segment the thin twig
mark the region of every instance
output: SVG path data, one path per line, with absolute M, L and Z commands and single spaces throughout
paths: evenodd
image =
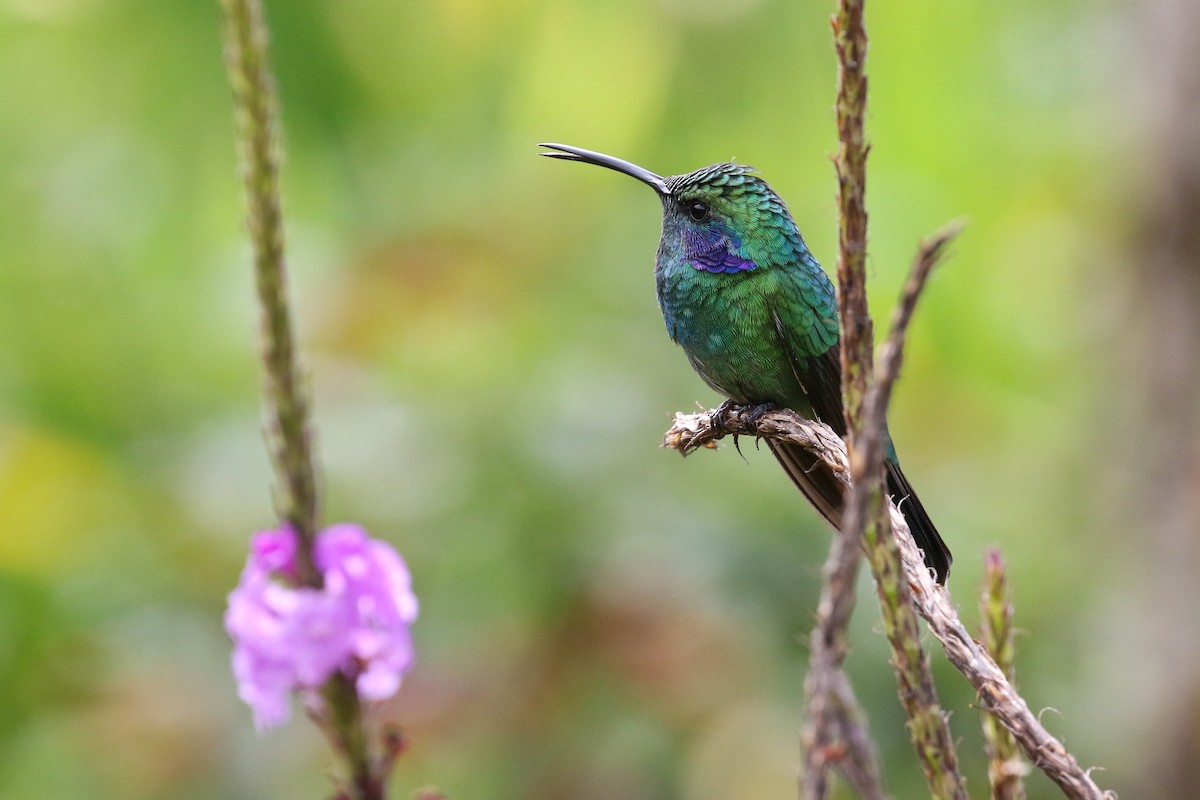
M 894 309 L 888 337 L 881 348 L 875 379 L 876 392 L 868 407 L 868 413 L 875 415 L 885 415 L 895 382 L 899 374 L 903 356 L 904 340 L 919 297 L 932 271 L 945 255 L 946 248 L 963 229 L 962 221 L 955 221 L 946 225 L 921 242 L 899 301 Z
M 917 610 L 944 648 L 948 660 L 975 688 L 982 708 L 996 717 L 1012 734 L 1034 766 L 1043 771 L 1072 800 L 1115 800 L 1115 795 L 1102 791 L 1057 738 L 1050 734 L 984 648 L 972 638 L 961 621 L 948 590 L 934 581 L 901 513 L 889 502 L 892 529 L 902 557 L 904 575 Z M 849 472 L 844 442 L 825 424 L 807 420 L 787 409 L 769 412 L 756 419 L 746 408 L 734 407 L 719 415 L 713 410 L 690 414 L 676 413 L 674 425 L 665 434 L 663 446 L 687 454 L 699 448 L 711 448 L 726 435 L 772 438 L 799 444 L 824 461 L 844 481 Z
M 1011 684 L 1014 678 L 1015 647 L 1012 624 L 1013 608 L 1008 591 L 1005 564 L 998 550 L 990 549 L 985 554 L 985 586 L 980 598 L 982 644 Z M 982 714 L 981 721 L 988 760 L 988 774 L 992 800 L 1023 800 L 1026 796 L 1022 779 L 1029 768 L 1021 757 L 1015 738 L 990 714 Z
M 850 520 L 843 518 L 843 536 L 835 537 L 823 571 L 822 591 L 812 635 L 809 670 L 805 683 L 807 706 L 801 740 L 804 763 L 801 786 L 802 798 L 824 800 L 829 792 L 828 769 L 834 763 L 862 797 L 881 798 L 883 791 L 879 756 L 866 729 L 866 715 L 857 701 L 843 667 L 848 651 L 847 629 L 856 603 L 855 586 L 866 519 L 860 515 Z M 865 290 L 865 261 L 867 238 L 867 214 L 865 204 L 867 146 L 864 135 L 866 96 L 865 58 L 866 44 L 861 2 L 841 2 L 832 21 L 839 64 L 835 109 L 839 135 L 834 164 L 838 179 L 839 241 L 837 268 L 842 347 L 840 353 L 843 397 L 850 442 L 857 442 L 863 423 L 863 400 L 866 395 L 871 361 L 872 332 Z M 882 472 L 876 482 L 856 482 L 877 499 L 882 499 Z

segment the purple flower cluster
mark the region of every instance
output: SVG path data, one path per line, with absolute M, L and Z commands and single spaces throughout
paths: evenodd
M 258 533 L 253 537 L 250 554 L 237 588 L 230 594 L 224 624 L 234 643 L 232 662 L 240 696 L 251 708 L 259 730 L 281 724 L 289 718 L 289 693 L 320 688 L 337 670 L 354 680 L 361 699 L 381 700 L 394 695 L 413 656 L 410 629 L 419 612 L 406 564 L 390 545 L 371 538 L 356 524 L 338 524 L 319 532 L 314 547 L 314 561 L 324 580 L 322 589 L 295 586 L 296 534 L 288 527 Z

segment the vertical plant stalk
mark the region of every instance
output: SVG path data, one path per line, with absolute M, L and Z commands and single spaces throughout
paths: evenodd
M 277 482 L 274 494 L 276 514 L 297 533 L 296 571 L 299 584 L 318 589 L 323 582 L 313 560 L 313 547 L 318 525 L 316 475 L 312 446 L 308 404 L 299 371 L 287 292 L 279 182 L 279 154 L 276 92 L 268 61 L 268 35 L 260 0 L 221 0 L 226 66 L 234 97 L 237 139 L 248 204 L 247 219 L 253 248 L 255 279 L 261 317 L 261 353 L 265 371 L 264 391 L 266 411 L 265 435 Z M 386 761 L 373 759 L 362 706 L 352 680 L 338 672 L 320 691 L 327 708 L 311 714 L 328 736 L 336 752 L 347 761 L 351 779 L 338 795 L 357 800 L 383 800 L 386 772 L 379 771 Z
M 846 410 L 851 484 L 843 517 L 842 534 L 846 539 L 846 559 L 856 559 L 860 537 L 865 543 L 899 684 L 901 701 L 909 717 L 909 731 L 934 798 L 967 798 L 946 718 L 938 702 L 926 654 L 920 643 L 920 627 L 883 496 L 883 449 L 886 408 L 895 372 L 873 375 L 873 327 L 869 313 L 865 284 L 865 261 L 867 246 L 867 215 L 865 205 L 867 146 L 864 130 L 868 88 L 865 66 L 868 46 L 861 0 L 839 0 L 833 26 L 838 65 L 838 82 L 835 106 L 839 139 L 835 165 L 839 187 L 839 252 L 837 264 L 842 341 L 843 396 Z M 921 276 L 909 282 L 916 287 L 911 301 L 898 309 L 899 326 L 894 324 L 891 337 L 897 356 L 887 363 L 897 369 L 906 323 L 925 278 Z M 937 257 L 918 258 L 918 265 L 929 260 L 925 275 Z
M 1012 624 L 1013 609 L 1008 590 L 1005 564 L 998 550 L 992 549 L 985 554 L 985 587 L 980 599 L 982 644 L 1009 682 L 1015 686 L 1014 677 L 1015 648 Z M 980 717 L 988 760 L 988 774 L 992 800 L 1025 800 L 1026 796 L 1022 779 L 1029 769 L 1022 757 L 1014 736 L 990 713 L 985 713 Z
M 262 357 L 265 369 L 266 437 L 276 476 L 275 505 L 278 516 L 295 530 L 298 540 L 297 568 L 302 585 L 320 587 L 320 578 L 311 558 L 316 532 L 317 501 L 315 472 L 308 421 L 308 405 L 299 376 L 286 285 L 282 216 L 279 197 L 279 161 L 276 94 L 267 58 L 267 31 L 259 0 L 222 0 L 227 73 L 233 89 L 241 165 L 248 201 L 247 221 L 254 252 L 254 270 L 261 317 Z
M 857 701 L 843 667 L 848 651 L 847 629 L 856 603 L 855 590 L 863 533 L 862 514 L 852 521 L 847 513 L 843 520 L 841 536 L 835 537 L 823 571 L 822 592 L 810 641 L 810 664 L 805 686 L 807 708 L 801 738 L 804 766 L 801 781 L 802 798 L 825 800 L 829 791 L 828 769 L 835 763 L 862 798 L 882 798 L 883 792 L 878 753 L 867 731 L 866 715 Z M 836 110 L 840 143 L 834 162 L 839 184 L 839 251 L 837 269 L 839 284 L 839 316 L 842 323 L 842 389 L 849 428 L 848 441 L 857 441 L 871 358 L 871 326 L 863 281 L 866 245 L 865 166 L 867 151 L 863 131 L 866 79 L 862 70 L 839 70 Z M 839 6 L 839 15 L 833 22 L 840 63 L 844 48 L 865 54 L 865 35 L 853 42 L 844 41 L 838 32 L 851 26 L 848 16 L 858 13 L 861 31 L 861 7 Z M 881 489 L 877 481 L 874 494 L 881 500 Z M 847 331 L 850 319 L 860 324 Z
M 839 314 L 842 327 L 841 355 L 842 385 L 851 448 L 851 465 L 855 462 L 854 445 L 864 426 L 863 409 L 872 363 L 873 327 L 868 308 L 865 283 L 868 217 L 865 205 L 866 165 L 869 148 L 865 141 L 864 124 L 867 100 L 867 79 L 865 69 L 867 46 L 862 0 L 839 0 L 836 15 L 832 21 L 838 64 L 838 78 L 835 110 L 838 132 L 838 148 L 834 161 L 838 184 L 839 240 L 837 268 Z

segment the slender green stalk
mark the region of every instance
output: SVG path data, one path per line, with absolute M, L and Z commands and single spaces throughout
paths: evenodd
M 869 148 L 865 141 L 864 124 L 867 100 L 867 79 L 865 69 L 867 46 L 862 0 L 839 0 L 833 25 L 839 68 L 835 108 L 838 132 L 838 147 L 834 162 L 838 183 L 839 239 L 837 266 L 839 313 L 842 325 L 841 358 L 843 392 L 851 445 L 861 433 L 863 426 L 863 408 L 872 363 L 873 329 L 867 302 L 865 279 L 868 216 L 865 205 L 866 165 Z M 856 459 L 851 446 L 851 464 Z
M 354 682 L 343 674 L 336 672 L 324 686 L 321 693 L 328 710 L 326 720 L 317 719 L 318 724 L 325 721 L 326 734 L 334 745 L 334 749 L 344 757 L 350 767 L 351 785 L 343 788 L 342 794 L 350 800 L 383 800 L 386 795 L 386 771 L 379 770 L 371 754 L 371 749 L 362 708 Z
M 966 798 L 945 714 L 938 703 L 927 657 L 920 643 L 920 628 L 883 495 L 883 448 L 887 399 L 894 374 L 873 377 L 873 330 L 865 290 L 865 262 L 867 247 L 867 215 L 865 204 L 867 145 L 864 131 L 868 86 L 865 68 L 868 44 L 863 15 L 863 0 L 839 0 L 833 26 L 839 69 L 835 107 L 839 137 L 835 166 L 839 184 L 839 253 L 837 267 L 842 338 L 843 397 L 846 409 L 851 480 L 842 527 L 851 559 L 857 558 L 857 543 L 862 536 L 876 584 L 886 634 L 892 649 L 892 662 L 899 681 L 901 701 L 909 717 L 910 734 L 934 798 Z M 902 343 L 904 326 L 893 327 L 895 340 Z
M 276 93 L 267 58 L 267 31 L 259 0 L 222 0 L 227 72 L 233 89 L 242 171 L 247 193 L 249 231 L 253 247 L 256 284 L 261 316 L 262 356 L 265 369 L 266 435 L 276 474 L 275 504 L 278 515 L 296 531 L 299 542 L 297 568 L 303 585 L 320 586 L 320 576 L 313 566 L 311 553 L 317 525 L 316 479 L 308 420 L 308 404 L 299 377 L 287 294 L 283 228 L 279 195 Z
M 966 798 L 965 784 L 958 770 L 956 751 L 945 715 L 939 704 L 927 655 L 920 643 L 920 629 L 911 587 L 904 571 L 899 547 L 886 505 L 881 502 L 871 519 L 865 538 L 868 559 L 875 577 L 886 634 L 892 646 L 892 661 L 899 680 L 901 700 L 909 717 L 909 729 L 933 796 L 937 798 Z M 867 426 L 863 434 L 863 446 L 872 462 L 866 475 L 880 474 L 882 468 L 886 410 L 893 386 L 898 374 L 905 335 L 918 298 L 929 275 L 959 228 L 952 224 L 922 243 L 895 311 L 881 361 L 869 389 L 865 407 Z M 852 481 L 858 480 L 852 468 Z
M 254 253 L 254 269 L 261 316 L 262 358 L 265 370 L 266 437 L 277 481 L 274 499 L 278 516 L 298 534 L 296 566 L 300 584 L 320 588 L 322 579 L 313 562 L 313 545 L 318 527 L 316 473 L 311 440 L 308 403 L 300 377 L 287 294 L 282 218 L 279 187 L 279 155 L 277 133 L 277 101 L 267 53 L 268 36 L 260 0 L 222 0 L 226 65 L 234 96 L 239 151 L 248 204 L 248 226 Z M 351 778 L 339 795 L 356 800 L 383 800 L 386 773 L 372 756 L 362 707 L 351 679 L 337 674 L 320 691 L 327 707 L 316 715 L 338 754 L 347 761 Z
M 980 599 L 982 643 L 1010 683 L 1014 683 L 1015 647 L 1012 624 L 1013 610 L 1008 591 L 1005 564 L 998 550 L 992 549 L 985 553 L 985 587 Z M 983 713 L 980 718 L 989 762 L 988 769 L 992 800 L 1022 800 L 1026 797 L 1022 778 L 1028 771 L 1028 765 L 1023 761 L 1015 738 L 991 713 Z
M 909 732 L 933 797 L 965 800 L 967 796 L 962 778 L 958 770 L 956 752 L 945 714 L 939 705 L 927 655 L 920 643 L 920 630 L 907 579 L 903 572 L 897 542 L 889 527 L 884 535 L 873 537 L 870 530 L 866 538 L 867 558 L 875 578 L 885 632 L 892 649 L 892 666 L 897 675 L 901 702 L 909 718 Z

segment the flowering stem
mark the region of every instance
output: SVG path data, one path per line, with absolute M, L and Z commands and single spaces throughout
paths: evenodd
M 357 800 L 382 800 L 385 796 L 384 776 L 377 774 L 371 759 L 369 744 L 361 718 L 362 710 L 353 680 L 338 672 L 324 686 L 321 693 L 328 709 L 331 725 L 330 736 L 347 760 L 353 777 L 353 792 L 351 796 Z
M 223 15 L 226 65 L 234 96 L 242 172 L 247 192 L 249 233 L 253 244 L 256 285 L 261 314 L 262 356 L 265 369 L 266 437 L 277 481 L 275 500 L 277 514 L 296 534 L 296 574 L 299 585 L 320 588 L 323 580 L 312 559 L 318 524 L 316 478 L 309 423 L 308 401 L 301 385 L 287 295 L 282 216 L 280 205 L 276 94 L 267 56 L 267 31 L 260 0 L 220 0 Z M 337 751 L 347 760 L 352 778 L 341 794 L 356 800 L 383 800 L 386 772 L 373 760 L 361 702 L 352 679 L 338 673 L 320 691 L 326 705 L 327 732 Z
M 934 798 L 967 798 L 963 780 L 958 771 L 956 751 L 945 714 L 938 701 L 927 654 L 920 642 L 920 630 L 912 590 L 904 575 L 899 544 L 892 528 L 887 508 L 881 503 L 878 517 L 867 533 L 867 556 L 875 576 L 885 629 L 892 646 L 892 662 L 900 683 L 900 696 L 910 719 L 909 730 Z M 949 225 L 922 243 L 893 315 L 891 327 L 864 404 L 867 421 L 863 447 L 868 450 L 872 470 L 883 465 L 882 446 L 887 406 L 899 370 L 905 335 L 919 295 L 930 273 L 959 229 L 958 225 Z
M 838 134 L 838 148 L 834 161 L 838 182 L 839 245 L 836 271 L 838 283 L 839 316 L 842 326 L 841 369 L 852 464 L 855 460 L 853 443 L 864 427 L 863 407 L 872 363 L 873 327 L 868 308 L 865 284 L 868 215 L 865 206 L 867 146 L 864 129 L 867 98 L 867 79 L 865 69 L 867 46 L 862 0 L 840 0 L 832 22 L 839 67 L 835 106 Z
M 267 31 L 259 0 L 222 0 L 227 73 L 233 89 L 242 171 L 248 197 L 248 226 L 253 246 L 256 284 L 261 314 L 262 356 L 265 368 L 266 436 L 278 483 L 275 499 L 277 514 L 298 533 L 297 569 L 301 584 L 317 587 L 322 582 L 311 558 L 317 525 L 316 481 L 308 422 L 308 403 L 300 384 L 287 296 L 282 219 L 279 196 L 276 94 L 267 58 Z
M 832 24 L 838 63 L 838 80 L 835 107 L 838 131 L 838 149 L 834 162 L 838 179 L 839 245 L 837 265 L 839 312 L 842 338 L 841 361 L 850 481 L 840 532 L 847 543 L 832 575 L 853 576 L 860 541 L 866 544 L 866 554 L 875 580 L 885 631 L 892 649 L 892 663 L 898 679 L 902 704 L 909 717 L 909 732 L 934 798 L 966 798 L 946 717 L 938 702 L 927 655 L 920 642 L 920 629 L 909 586 L 905 580 L 899 548 L 891 528 L 883 487 L 885 413 L 893 375 L 875 373 L 873 362 L 873 326 L 868 307 L 865 284 L 867 242 L 866 163 L 869 150 L 865 135 L 868 82 L 865 67 L 868 43 L 864 20 L 864 0 L 838 0 Z M 901 341 L 906 320 L 902 321 L 895 341 Z M 844 577 L 840 583 L 853 587 Z M 923 276 L 916 281 L 918 292 Z
M 1012 624 L 1013 609 L 1008 590 L 1005 564 L 998 550 L 990 549 L 985 554 L 985 587 L 980 599 L 982 644 L 1008 680 L 1013 684 L 1015 648 Z M 988 771 L 992 800 L 1024 800 L 1025 796 L 1022 777 L 1028 770 L 1013 735 L 991 713 L 983 713 L 981 721 L 989 763 Z

